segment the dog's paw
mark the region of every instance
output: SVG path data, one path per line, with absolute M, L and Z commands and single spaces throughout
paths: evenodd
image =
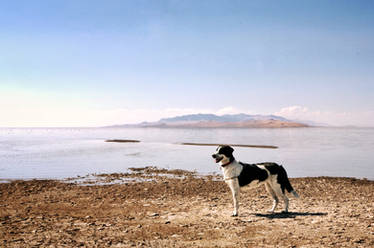
M 272 214 L 274 213 L 274 209 L 270 209 L 265 212 Z
M 231 217 L 237 217 L 238 215 L 238 213 L 234 213 L 236 212 L 232 213 Z

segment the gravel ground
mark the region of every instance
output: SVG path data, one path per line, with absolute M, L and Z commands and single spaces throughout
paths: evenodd
M 73 178 L 63 181 L 45 180 L 15 181 L 0 183 L 0 247 L 189 247 L 374 247 L 374 181 L 345 178 L 320 177 L 316 178 L 294 178 L 290 181 L 300 196 L 300 200 L 290 197 L 290 213 L 282 214 L 283 205 L 279 204 L 277 213 L 269 214 L 265 211 L 272 206 L 272 201 L 263 187 L 242 190 L 239 217 L 231 217 L 232 201 L 230 192 L 220 176 L 200 176 L 190 172 L 178 170 L 171 171 L 150 167 L 139 169 L 133 169 L 132 173 L 88 176 L 84 178 Z

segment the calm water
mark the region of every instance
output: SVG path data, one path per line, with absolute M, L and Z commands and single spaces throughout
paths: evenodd
M 176 168 L 196 171 L 202 173 L 219 172 L 219 168 L 210 157 L 216 147 L 183 146 L 176 144 L 182 142 L 229 143 L 264 145 L 276 145 L 280 149 L 236 148 L 234 154 L 238 160 L 249 163 L 273 161 L 284 165 L 290 177 L 321 176 L 341 176 L 374 179 L 374 129 L 368 128 L 304 128 L 270 129 L 159 129 L 155 128 L 141 129 L 84 129 L 80 128 L 42 129 L 8 129 L 0 129 L 0 178 L 4 179 L 55 178 L 63 178 L 94 173 L 103 173 L 124 172 L 130 167 L 154 166 L 168 168 Z M 107 143 L 103 140 L 114 139 L 139 139 L 142 143 Z

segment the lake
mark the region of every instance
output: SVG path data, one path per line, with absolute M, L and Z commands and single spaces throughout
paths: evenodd
M 247 148 L 241 147 L 235 148 L 234 156 L 239 160 L 247 163 L 266 162 L 276 162 L 283 165 L 287 170 L 290 177 L 325 176 L 335 176 L 365 178 L 374 180 L 374 128 L 311 128 L 255 129 L 222 129 L 120 128 L 0 128 L 0 179 L 16 179 L 49 178 L 59 179 L 97 173 L 103 173 L 126 172 L 129 167 L 136 167 L 155 166 L 164 168 L 194 170 L 203 174 L 220 173 L 219 166 L 211 159 L 211 154 L 215 151 L 215 147 L 203 146 L 186 146 L 178 144 L 183 142 L 204 143 L 222 143 L 278 146 L 278 149 Z M 131 139 L 140 140 L 140 143 L 107 143 L 106 139 Z

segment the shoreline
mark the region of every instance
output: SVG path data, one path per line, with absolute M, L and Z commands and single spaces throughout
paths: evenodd
M 275 214 L 269 214 L 265 211 L 271 206 L 272 201 L 263 187 L 253 188 L 242 188 L 239 217 L 230 217 L 232 209 L 232 201 L 229 189 L 220 175 L 199 175 L 194 172 L 179 170 L 169 170 L 152 167 L 145 168 L 135 168 L 129 173 L 99 174 L 98 178 L 110 184 L 99 185 L 96 180 L 86 185 L 56 180 L 18 180 L 7 183 L 0 183 L 0 246 L 11 247 L 29 246 L 92 247 L 112 246 L 117 247 L 216 247 L 322 247 L 368 247 L 374 245 L 374 181 L 349 178 L 323 177 L 309 178 L 290 178 L 291 183 L 300 196 L 300 200 L 290 197 L 290 213 L 286 214 L 281 213 L 283 206 L 280 202 Z M 113 182 L 124 180 L 122 184 Z
M 63 177 L 43 177 L 21 178 L 0 178 L 0 184 L 5 183 L 10 183 L 18 181 L 22 182 L 23 181 L 53 181 L 69 183 L 76 183 L 73 181 L 82 181 L 87 180 L 94 184 L 96 182 L 100 183 L 104 179 L 108 181 L 113 181 L 114 178 L 122 180 L 126 183 L 126 179 L 133 178 L 141 179 L 142 178 L 152 178 L 152 176 L 156 176 L 155 178 L 162 176 L 168 175 L 177 179 L 179 177 L 183 175 L 193 175 L 194 177 L 201 178 L 207 177 L 210 178 L 214 178 L 217 180 L 223 180 L 221 172 L 210 172 L 204 173 L 196 171 L 191 171 L 183 169 L 174 169 L 152 166 L 148 166 L 144 167 L 131 167 L 127 168 L 125 172 L 96 173 L 82 175 Z M 303 176 L 289 177 L 290 179 L 297 180 L 308 179 L 312 180 L 317 179 L 340 179 L 365 181 L 374 182 L 374 178 L 360 177 L 338 176 L 320 175 L 315 176 Z M 143 176 L 142 173 L 146 173 Z

